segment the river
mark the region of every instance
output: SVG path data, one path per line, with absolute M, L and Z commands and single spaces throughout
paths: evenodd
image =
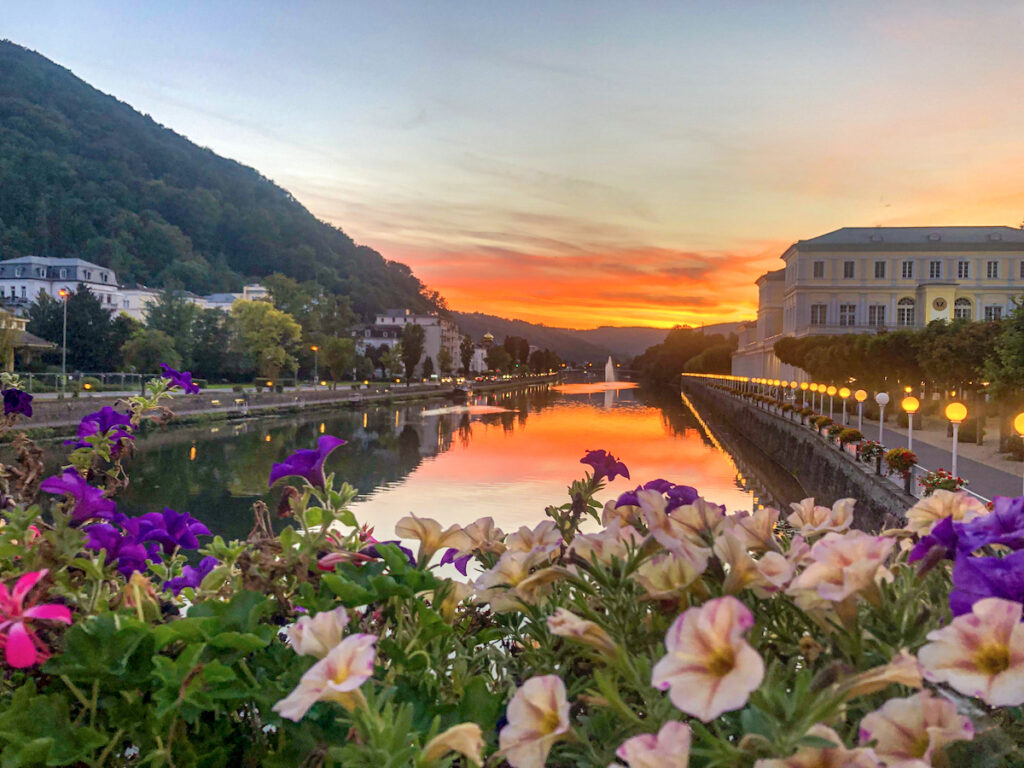
M 447 523 L 465 523 L 489 515 L 506 531 L 544 519 L 544 507 L 565 502 L 567 484 L 588 469 L 578 462 L 586 450 L 604 448 L 626 463 L 633 479 L 617 478 L 598 496 L 603 501 L 648 480 L 662 478 L 696 487 L 705 498 L 725 505 L 731 511 L 798 500 L 791 478 L 765 458 L 750 455 L 755 447 L 707 423 L 678 393 L 656 393 L 638 389 L 573 394 L 538 385 L 473 399 L 470 404 L 503 410 L 492 413 L 453 412 L 443 401 L 315 412 L 303 415 L 167 428 L 139 436 L 129 467 L 131 486 L 117 499 L 123 512 L 138 513 L 168 507 L 189 511 L 218 533 L 231 538 L 244 537 L 252 526 L 252 503 L 262 498 L 274 509 L 281 489 L 266 487 L 270 467 L 297 448 L 314 447 L 319 434 L 332 434 L 349 441 L 332 454 L 325 468 L 360 491 L 352 509 L 358 519 L 375 527 L 378 538 L 391 535 L 396 520 L 411 512 Z M 55 468 L 62 454 L 48 450 L 48 463 Z

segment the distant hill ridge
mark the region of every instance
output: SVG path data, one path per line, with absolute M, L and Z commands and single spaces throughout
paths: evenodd
M 77 256 L 114 269 L 121 280 L 158 286 L 171 283 L 199 293 L 239 290 L 244 280 L 279 272 L 299 280 L 318 280 L 328 291 L 349 295 L 354 309 L 365 318 L 386 307 L 408 307 L 421 312 L 440 306 L 437 294 L 427 295 L 408 265 L 386 260 L 374 249 L 357 245 L 341 230 L 317 219 L 289 193 L 253 169 L 205 149 L 91 86 L 41 55 L 7 41 L 0 41 L 0 259 L 26 255 Z
M 641 354 L 649 347 L 664 341 L 669 329 L 638 326 L 632 327 L 603 326 L 588 330 L 554 327 L 480 313 L 453 312 L 453 316 L 462 331 L 478 339 L 488 332 L 492 333 L 499 343 L 507 336 L 524 336 L 534 345 L 551 349 L 556 352 L 564 359 L 574 362 L 595 361 L 611 355 L 618 358 L 628 358 Z M 720 333 L 726 335 L 735 332 L 740 323 L 721 323 L 704 327 L 704 331 L 709 334 Z

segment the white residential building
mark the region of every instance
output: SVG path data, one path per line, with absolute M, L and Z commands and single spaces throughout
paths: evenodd
M 819 334 L 872 333 L 901 328 L 920 328 L 935 320 L 967 319 L 981 321 L 1001 319 L 1013 308 L 1013 300 L 1024 293 L 1024 231 L 1004 226 L 971 227 L 903 227 L 843 228 L 819 237 L 794 243 L 780 256 L 786 267 L 759 277 L 759 314 L 755 334 L 750 327 L 741 329 L 740 344 L 733 356 L 733 375 L 806 380 L 804 372 L 780 363 L 772 349 L 778 338 Z
M 21 314 L 44 293 L 54 297 L 58 296 L 60 290 L 77 291 L 79 287 L 86 286 L 112 312 L 119 308 L 118 285 L 115 273 L 111 270 L 81 259 L 33 256 L 24 256 L 0 261 L 0 291 L 4 305 Z

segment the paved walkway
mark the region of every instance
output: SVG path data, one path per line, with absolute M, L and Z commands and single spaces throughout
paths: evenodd
M 1022 496 L 1024 464 L 1009 459 L 1006 454 L 998 453 L 998 436 L 990 429 L 995 420 L 990 420 L 989 438 L 981 445 L 959 442 L 957 474 L 967 480 L 971 491 L 989 499 L 995 496 Z M 918 464 L 929 470 L 943 469 L 950 470 L 952 438 L 947 436 L 944 422 L 931 417 L 927 429 L 914 428 L 914 452 L 918 458 Z M 908 447 L 907 429 L 890 427 L 888 421 L 883 432 L 883 444 L 889 447 Z M 878 436 L 878 422 L 864 419 L 863 433 L 867 439 L 877 440 Z M 849 420 L 856 427 L 856 416 Z

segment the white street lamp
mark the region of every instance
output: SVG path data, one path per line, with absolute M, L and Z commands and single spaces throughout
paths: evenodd
M 920 403 L 916 397 L 908 396 L 902 400 L 901 406 L 908 416 L 908 450 L 913 451 L 913 417 L 920 407 Z
M 951 472 L 954 480 L 958 477 L 957 468 L 958 430 L 961 423 L 965 420 L 968 411 L 964 404 L 957 402 L 950 402 L 945 409 L 945 417 L 952 423 L 953 433 Z
M 60 288 L 57 294 L 62 298 L 63 304 L 63 329 L 62 352 L 61 396 L 61 400 L 65 397 L 66 381 L 66 362 L 67 340 L 67 310 L 69 295 L 70 292 L 65 288 Z
M 844 386 L 837 391 L 843 402 L 842 421 L 843 426 L 847 426 L 847 399 L 851 396 L 851 391 L 849 388 Z
M 859 389 L 854 393 L 854 397 L 858 404 L 858 430 L 862 432 L 863 426 L 862 422 L 863 416 L 863 403 L 867 400 L 868 394 L 865 390 Z
M 838 390 L 834 385 L 829 385 L 826 390 L 826 392 L 830 399 L 830 404 L 829 417 L 831 420 L 834 416 L 834 401 L 833 399 Z
M 887 393 L 884 392 L 880 392 L 875 395 L 875 401 L 879 406 L 880 410 L 879 421 L 879 436 L 878 441 L 881 445 L 883 442 L 884 409 L 889 402 L 889 397 Z

